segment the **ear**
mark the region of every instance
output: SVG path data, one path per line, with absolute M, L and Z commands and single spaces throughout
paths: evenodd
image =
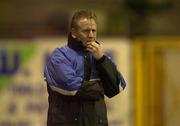
M 73 38 L 77 38 L 77 32 L 75 28 L 73 28 L 72 27 L 71 32 Z

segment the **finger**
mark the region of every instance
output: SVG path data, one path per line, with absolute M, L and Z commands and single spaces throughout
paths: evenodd
M 100 46 L 100 44 L 99 43 L 95 41 L 96 42 L 93 42 L 91 43 L 95 46 Z
M 91 45 L 89 45 L 88 47 L 87 45 L 87 49 L 89 49 L 89 51 L 93 53 L 97 52 L 97 48 Z
M 88 49 L 92 50 L 90 51 L 93 52 L 95 51 L 95 49 L 92 45 L 88 45 L 87 48 Z
M 93 43 L 90 43 L 87 45 L 95 50 L 99 50 L 97 49 L 101 46 L 95 42 L 91 42 Z
M 90 41 L 92 42 L 87 42 L 87 45 L 91 44 L 94 45 L 101 45 L 99 43 L 95 41 Z
M 86 50 L 92 53 L 93 53 L 93 50 L 90 48 L 86 48 Z

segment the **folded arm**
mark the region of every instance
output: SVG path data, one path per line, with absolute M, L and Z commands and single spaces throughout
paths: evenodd
M 117 69 L 115 65 L 108 57 L 104 56 L 99 60 L 97 60 L 97 67 L 99 74 L 100 77 L 102 81 L 105 94 L 109 97 L 111 98 L 112 97 L 116 95 L 120 92 L 120 86 L 123 90 L 125 88 L 126 84 L 126 83 L 123 77 Z
M 90 99 L 95 100 L 100 98 L 103 97 L 103 91 L 100 87 L 100 83 L 98 82 L 92 81 L 94 82 L 88 81 L 83 81 L 82 77 L 77 75 L 75 70 L 73 69 L 72 64 L 64 55 L 63 53 L 59 52 L 59 50 L 55 50 L 51 56 L 49 58 L 45 67 L 45 77 L 47 82 L 51 88 L 53 90 L 64 95 L 72 96 L 77 97 L 84 99 Z

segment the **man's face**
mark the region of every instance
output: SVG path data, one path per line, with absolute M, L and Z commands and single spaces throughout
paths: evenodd
M 73 35 L 78 39 L 82 41 L 83 45 L 86 47 L 87 42 L 92 42 L 96 41 L 96 37 L 97 33 L 96 31 L 97 29 L 97 25 L 95 21 L 93 20 L 95 19 L 91 19 L 83 18 L 84 19 L 80 19 L 78 23 L 78 28 L 75 30 L 74 31 Z

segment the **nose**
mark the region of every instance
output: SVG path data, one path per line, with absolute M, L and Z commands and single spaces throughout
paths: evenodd
M 90 30 L 88 36 L 89 37 L 94 37 L 94 35 L 92 31 L 93 30 Z

